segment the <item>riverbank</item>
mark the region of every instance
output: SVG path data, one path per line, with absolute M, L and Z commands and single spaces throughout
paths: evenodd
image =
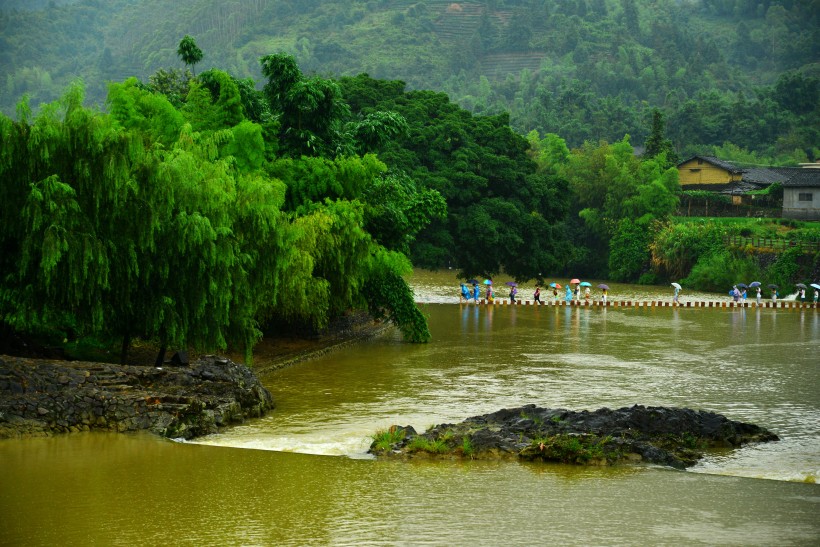
M 124 432 L 145 430 L 164 437 L 188 439 L 217 432 L 220 428 L 262 415 L 274 407 L 272 396 L 249 368 L 223 357 L 206 356 L 188 364 L 156 366 L 117 365 L 107 363 L 37 359 L 0 355 L 0 438 L 23 438 L 94 430 Z
M 193 355 L 190 363 L 172 359 L 157 367 L 152 365 L 157 349 L 147 344 L 138 346 L 129 355 L 129 364 L 121 365 L 108 362 L 42 358 L 36 348 L 28 355 L 0 355 L 0 439 L 45 436 L 94 430 L 124 432 L 145 430 L 163 437 L 189 439 L 215 433 L 221 429 L 263 415 L 275 407 L 271 395 L 258 379 L 260 375 L 340 349 L 377 335 L 390 328 L 389 324 L 377 322 L 362 314 L 351 314 L 336 321 L 319 335 L 303 336 L 284 332 L 266 337 L 255 350 L 255 365 L 251 369 L 240 362 L 241 355 L 229 353 L 225 356 Z

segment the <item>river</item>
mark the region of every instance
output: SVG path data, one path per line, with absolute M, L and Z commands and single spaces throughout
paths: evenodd
M 0 544 L 17 545 L 526 545 L 817 545 L 820 540 L 820 436 L 820 313 L 814 310 L 655 308 L 484 307 L 457 303 L 457 286 L 446 273 L 422 273 L 412 281 L 434 337 L 428 345 L 405 344 L 395 331 L 262 377 L 278 404 L 270 415 L 195 442 L 172 442 L 145 435 L 88 434 L 0 443 Z M 713 411 L 769 428 L 782 438 L 778 442 L 713 453 L 695 467 L 683 472 L 654 466 L 604 468 L 480 461 L 377 461 L 366 455 L 370 435 L 395 423 L 420 429 L 527 403 L 572 409 L 650 405 L 684 406 Z M 671 298 L 670 291 L 622 286 L 610 298 Z M 722 299 L 720 295 L 696 295 L 700 299 Z

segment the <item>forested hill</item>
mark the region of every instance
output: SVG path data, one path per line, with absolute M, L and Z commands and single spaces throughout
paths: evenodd
M 10 114 L 22 93 L 30 93 L 33 104 L 56 99 L 71 79 L 83 78 L 91 101 L 103 102 L 106 81 L 120 81 L 133 74 L 144 81 L 160 68 L 183 68 L 175 50 L 182 35 L 191 34 L 206 54 L 197 69 L 218 68 L 260 81 L 259 57 L 279 51 L 292 53 L 304 70 L 334 77 L 367 73 L 373 78 L 405 80 L 409 88 L 444 91 L 457 103 L 476 113 L 510 112 L 511 125 L 519 132 L 557 133 L 574 147 L 589 139 L 615 141 L 627 134 L 640 146 L 648 131 L 648 112 L 657 106 L 667 116 L 669 135 L 682 155 L 687 147 L 718 146 L 728 142 L 771 159 L 785 154 L 793 160 L 796 149 L 810 156 L 817 141 L 817 78 L 820 74 L 820 0 L 477 0 L 458 2 L 435 0 L 189 0 L 181 3 L 162 0 L 77 0 L 34 3 L 8 1 L 0 4 L 0 71 L 7 76 L 0 86 L 0 108 Z

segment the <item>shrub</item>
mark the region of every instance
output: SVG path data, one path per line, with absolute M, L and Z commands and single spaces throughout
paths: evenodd
M 446 453 L 449 449 L 445 440 L 441 439 L 429 439 L 420 435 L 413 438 L 408 445 L 408 450 L 412 452 L 426 452 L 434 454 L 439 454 Z
M 378 451 L 386 451 L 392 449 L 392 446 L 402 441 L 405 437 L 405 430 L 392 428 L 390 429 L 377 432 L 372 438 L 373 440 L 371 448 Z
M 775 262 L 770 265 L 766 270 L 764 276 L 769 283 L 773 283 L 779 285 L 781 294 L 794 290 L 794 280 L 797 275 L 800 268 L 798 260 L 803 254 L 798 248 L 793 248 L 787 250 L 779 255 Z
M 610 278 L 617 281 L 629 281 L 635 279 L 648 264 L 650 257 L 649 244 L 651 240 L 651 233 L 645 225 L 637 223 L 630 219 L 623 219 L 619 222 L 616 232 L 610 241 L 609 272 Z
M 650 245 L 652 269 L 658 274 L 673 279 L 677 279 L 687 276 L 701 258 L 724 249 L 723 239 L 727 232 L 725 225 L 709 221 L 693 223 L 669 223 L 664 225 L 658 230 L 654 239 Z
M 730 288 L 739 281 L 745 280 L 749 281 L 761 277 L 761 269 L 753 258 L 745 256 L 737 256 L 726 249 L 722 249 L 704 256 L 696 263 L 691 272 L 684 280 L 687 285 L 699 290 L 722 292 Z

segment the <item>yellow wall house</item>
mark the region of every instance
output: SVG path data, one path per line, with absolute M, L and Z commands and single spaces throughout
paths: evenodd
M 680 185 L 687 186 L 687 190 L 699 189 L 719 191 L 729 184 L 741 181 L 743 171 L 731 163 L 707 156 L 694 156 L 678 165 Z M 694 189 L 690 186 L 699 186 Z
M 695 156 L 678 164 L 679 179 L 682 190 L 704 190 L 719 192 L 731 193 L 732 185 L 742 182 L 743 173 L 742 169 L 728 162 L 709 156 Z M 734 201 L 736 197 L 739 203 L 740 196 L 732 196 Z

